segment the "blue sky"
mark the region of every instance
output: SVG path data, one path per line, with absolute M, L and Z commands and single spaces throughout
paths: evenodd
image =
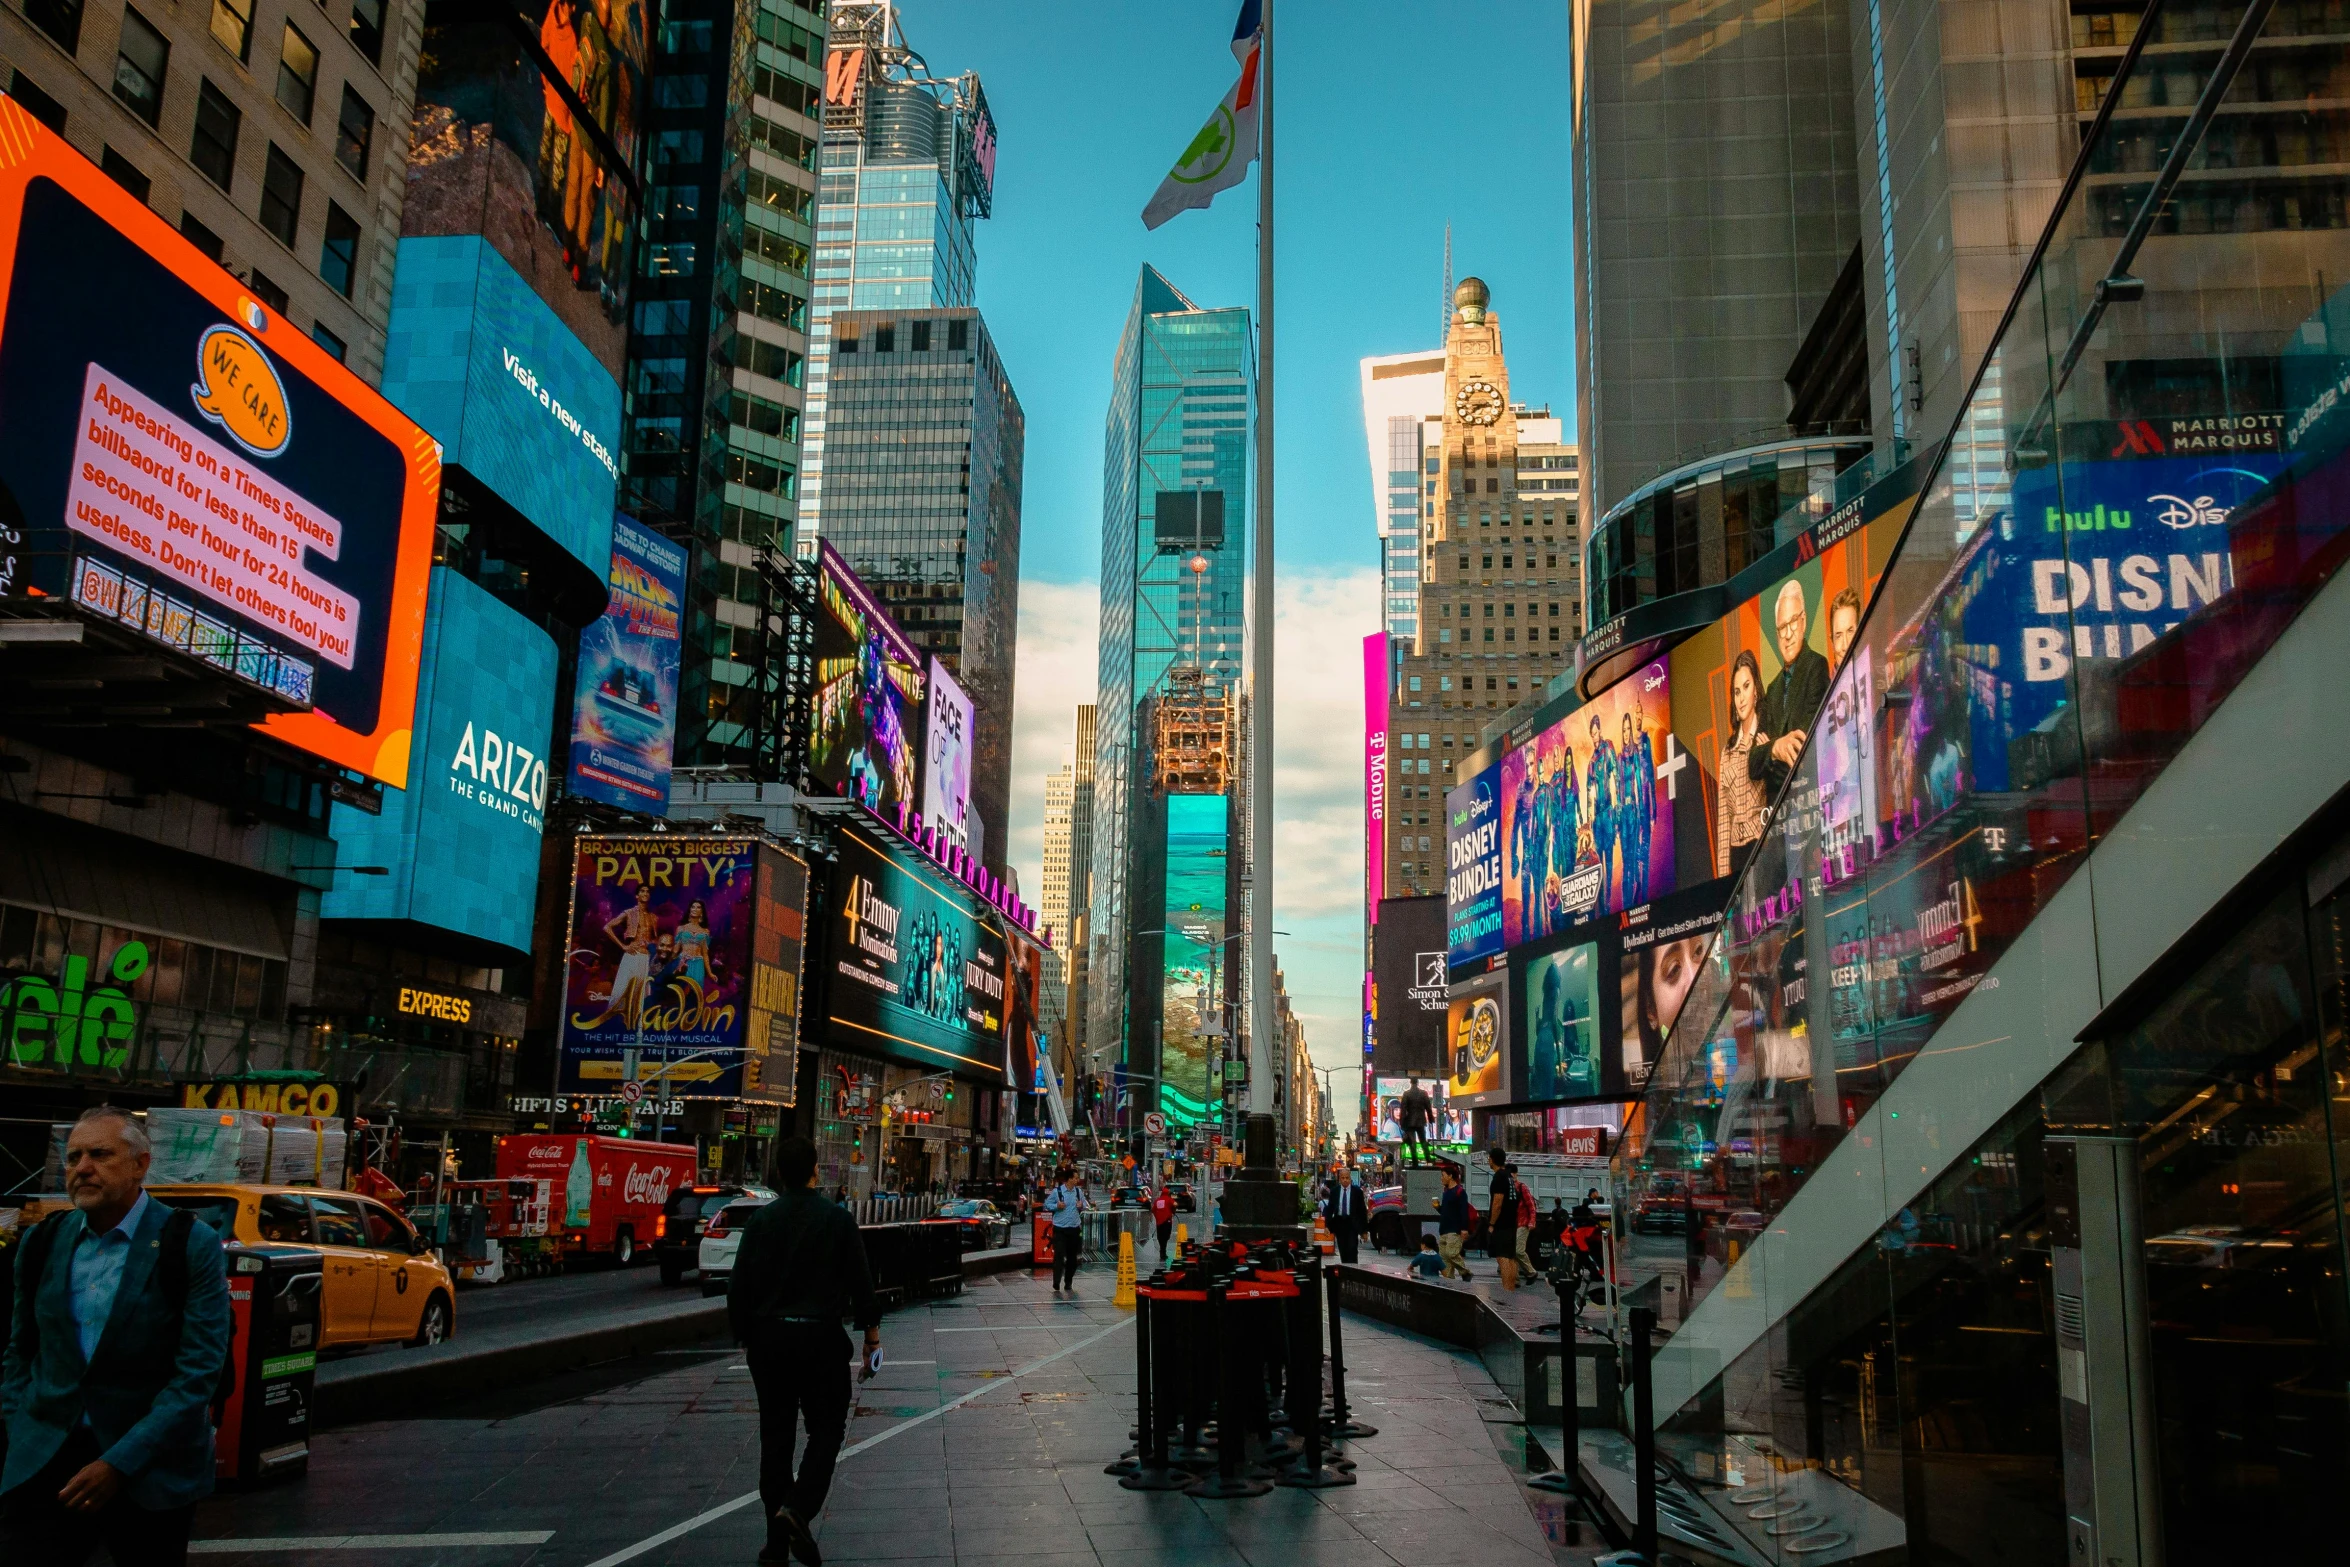
M 1277 494 L 1278 612 L 1276 945 L 1317 1061 L 1335 1068 L 1341 1123 L 1352 1124 L 1361 981 L 1360 637 L 1379 628 L 1376 556 L 1359 398 L 1359 359 L 1439 344 L 1444 229 L 1452 223 L 1455 273 L 1485 278 L 1503 323 L 1514 391 L 1572 420 L 1571 256 L 1568 246 L 1569 31 L 1561 0 L 1435 6 L 1375 0 L 1278 0 Z M 937 74 L 979 71 L 1001 136 L 992 218 L 979 225 L 979 301 L 1026 413 L 1020 644 L 1010 849 L 1025 888 L 1039 887 L 1043 777 L 1068 757 L 1075 703 L 1093 700 L 1103 426 L 1112 356 L 1145 262 L 1204 305 L 1254 304 L 1256 181 L 1147 233 L 1138 215 L 1164 173 L 1233 80 L 1229 38 L 1238 0 L 1092 0 L 1086 5 L 990 0 L 902 0 L 903 29 Z

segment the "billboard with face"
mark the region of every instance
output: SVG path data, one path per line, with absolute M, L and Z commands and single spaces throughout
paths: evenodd
M 1421 1076 L 1379 1076 L 1374 1079 L 1370 1121 L 1377 1141 L 1398 1142 L 1403 1136 L 1401 1101 L 1410 1088 L 1417 1085 L 1431 1100 L 1431 1116 L 1423 1128 L 1427 1142 L 1465 1145 L 1471 1136 L 1469 1112 L 1452 1108 L 1447 1099 L 1447 1081 L 1440 1073 Z
M 393 787 L 407 786 L 441 463 L 429 437 L 389 402 L 9 99 L 0 103 L 0 307 L 0 600 L 45 594 L 195 659 L 301 710 L 267 720 L 274 737 Z
M 565 1004 L 561 1021 L 561 1088 L 567 1092 L 610 1093 L 619 1085 L 623 1050 L 642 1049 L 640 1073 L 649 1080 L 664 1067 L 670 1093 L 738 1097 L 755 917 L 755 838 L 675 835 L 640 837 L 582 835 L 577 841 L 567 947 Z
M 1447 1095 L 1454 1108 L 1467 1109 L 1509 1102 L 1513 1096 L 1510 1072 L 1508 971 L 1501 968 L 1451 986 L 1447 1024 Z
M 901 804 L 911 810 L 916 804 L 917 765 L 925 694 L 924 662 L 921 656 L 830 544 L 819 545 L 819 611 L 816 635 L 817 680 L 815 729 L 810 748 L 810 771 L 816 780 L 880 814 L 893 815 Z
M 1622 932 L 1618 945 L 1618 1005 L 1620 1013 L 1620 1046 L 1610 1079 L 1626 1093 L 1643 1088 L 1656 1066 L 1684 1005 L 1712 953 L 1726 888 L 1714 887 L 1676 901 L 1678 907 L 1659 908 L 1653 922 Z
M 675 736 L 686 559 L 685 548 L 623 517 L 614 518 L 609 604 L 604 616 L 581 633 L 569 769 L 569 792 L 627 809 L 665 815 Z
M 1005 939 L 965 887 L 881 835 L 851 828 L 841 831 L 831 883 L 824 1025 L 831 1043 L 984 1083 L 1004 1083 L 1008 969 Z
M 973 701 L 935 655 L 929 660 L 925 766 L 923 772 L 922 820 L 944 831 L 951 841 L 968 849 L 973 847 L 969 817 L 974 728 Z

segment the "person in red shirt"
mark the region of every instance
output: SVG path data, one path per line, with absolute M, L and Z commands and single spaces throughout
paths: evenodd
M 1157 1246 L 1163 1262 L 1169 1259 L 1170 1240 L 1174 1222 L 1175 1202 L 1167 1188 L 1163 1185 L 1154 1192 L 1150 1206 L 1156 1229 Z

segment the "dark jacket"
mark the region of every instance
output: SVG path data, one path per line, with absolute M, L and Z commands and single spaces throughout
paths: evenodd
M 1361 1234 L 1368 1226 L 1368 1194 L 1360 1187 L 1350 1183 L 1333 1181 L 1326 1186 L 1321 1208 L 1333 1234 Z M 1345 1212 L 1341 1212 L 1341 1192 L 1346 1193 Z
M 849 1212 L 813 1190 L 788 1191 L 757 1211 L 746 1225 L 729 1285 L 728 1312 L 737 1341 L 747 1343 L 757 1325 L 789 1320 L 833 1322 L 852 1312 L 859 1328 L 878 1324 L 880 1313 L 857 1226 Z
M 1827 697 L 1832 678 L 1824 655 L 1807 646 L 1773 678 L 1762 694 L 1758 712 L 1759 730 L 1774 743 L 1791 731 L 1810 731 Z M 1771 757 L 1769 746 L 1757 743 L 1748 756 L 1749 780 L 1764 783 L 1773 793 L 1783 788 L 1793 769 Z
M 1440 1233 L 1467 1233 L 1472 1225 L 1471 1209 L 1465 1187 L 1457 1185 L 1443 1190 L 1438 1199 L 1438 1228 Z
M 158 1269 L 170 1208 L 150 1200 L 131 1241 L 119 1286 L 94 1353 L 84 1361 L 73 1314 L 70 1281 L 74 1249 L 85 1233 L 85 1218 L 77 1209 L 55 1222 L 38 1278 L 19 1270 L 4 1362 L 0 1362 L 0 1410 L 6 1418 L 7 1450 L 0 1492 L 29 1481 L 52 1459 L 79 1421 L 88 1421 L 103 1460 L 125 1475 L 127 1499 L 141 1508 L 162 1509 L 188 1504 L 213 1490 L 214 1462 L 210 1406 L 231 1343 L 232 1318 L 221 1237 L 199 1222 L 186 1229 L 184 1305 L 174 1307 Z

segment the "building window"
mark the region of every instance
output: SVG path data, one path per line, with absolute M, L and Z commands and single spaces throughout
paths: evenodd
M 348 31 L 349 42 L 372 64 L 380 66 L 384 34 L 384 0 L 353 0 Z
M 664 74 L 655 81 L 655 106 L 664 109 L 688 109 L 705 107 L 707 100 L 708 76 L 699 74 Z
M 241 111 L 208 78 L 201 81 L 189 158 L 197 169 L 224 191 L 231 188 L 234 157 L 241 123 Z
M 285 28 L 276 91 L 277 100 L 305 126 L 309 125 L 314 107 L 318 62 L 316 49 L 299 30 L 289 23 Z
M 911 322 L 911 339 L 910 350 L 914 352 L 928 352 L 931 346 L 931 323 L 926 320 Z
M 224 246 L 221 238 L 198 219 L 190 212 L 184 212 L 179 226 L 182 236 L 217 264 L 222 260 Z
M 963 319 L 955 319 L 948 322 L 948 347 L 950 351 L 965 351 L 968 347 L 968 321 Z
M 261 225 L 290 248 L 295 242 L 304 181 L 304 171 L 273 142 L 269 147 L 260 212 Z
M 374 110 L 345 83 L 337 129 L 335 156 L 338 162 L 356 179 L 365 183 L 375 121 Z
M 675 277 L 692 275 L 696 269 L 696 248 L 692 242 L 670 242 L 647 245 L 646 268 L 647 274 L 654 277 Z
M 874 353 L 889 353 L 894 352 L 895 339 L 894 324 L 885 323 L 877 326 L 874 336 Z
M 640 300 L 635 307 L 635 329 L 640 335 L 655 336 L 680 335 L 690 330 L 691 301 L 683 299 Z
M 44 92 L 20 70 L 15 73 L 9 96 L 16 100 L 30 116 L 60 135 L 64 134 L 66 119 L 64 106 Z
M 289 297 L 286 291 L 258 270 L 254 269 L 248 273 L 247 282 L 249 290 L 262 302 L 282 315 L 286 313 L 289 303 Z
M 838 337 L 836 344 L 836 352 L 841 355 L 851 355 L 859 352 L 860 340 L 855 334 L 845 334 Z
M 161 34 L 135 11 L 125 9 L 113 82 L 113 94 L 151 127 L 158 122 L 170 48 Z
M 359 223 L 336 203 L 329 201 L 319 267 L 320 276 L 346 298 L 351 295 L 356 272 L 357 254 L 361 232 Z
M 699 164 L 703 161 L 704 152 L 703 133 L 698 130 L 666 130 L 657 135 L 654 148 L 654 164 L 657 169 Z
M 253 12 L 253 0 L 213 0 L 210 28 L 213 37 L 242 63 L 248 62 Z
M 314 322 L 309 332 L 314 340 L 339 362 L 347 361 L 347 343 L 320 322 Z
M 105 174 L 143 203 L 147 202 L 151 181 L 125 157 L 109 145 L 102 149 L 101 168 Z
M 668 55 L 708 53 L 711 48 L 712 22 L 705 20 L 695 21 L 665 21 L 661 24 L 660 45 L 663 53 Z
M 83 8 L 82 0 L 25 0 L 24 11 L 29 20 L 58 43 L 70 54 L 77 51 Z

